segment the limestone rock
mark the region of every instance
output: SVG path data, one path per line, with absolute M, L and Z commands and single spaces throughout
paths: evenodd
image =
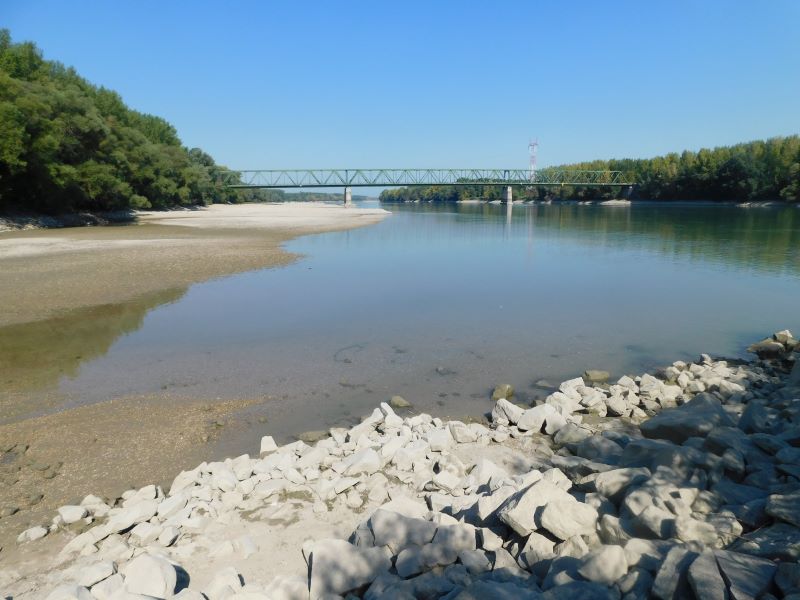
M 17 538 L 17 543 L 21 543 L 19 544 L 35 541 L 44 537 L 48 534 L 49 530 L 47 528 L 40 526 L 35 526 L 22 532 Z
M 58 509 L 58 513 L 65 524 L 69 524 L 74 523 L 82 519 L 88 515 L 88 512 L 86 508 L 82 506 L 72 505 L 62 506 Z
M 411 403 L 401 396 L 397 395 L 391 397 L 390 404 L 393 408 L 398 409 L 409 408 L 411 405 Z
M 375 546 L 388 546 L 396 552 L 409 545 L 421 546 L 432 541 L 437 530 L 436 524 L 430 521 L 406 516 L 392 511 L 378 508 L 370 518 L 369 523 L 374 536 Z
M 667 409 L 642 423 L 640 427 L 644 437 L 669 440 L 680 445 L 690 437 L 703 437 L 715 427 L 720 426 L 734 426 L 734 423 L 714 396 L 706 393 L 696 395 L 690 402 L 679 407 Z
M 504 420 L 511 424 L 517 424 L 523 413 L 523 409 L 515 405 L 503 398 L 496 401 L 491 414 L 492 421 L 496 422 Z
M 115 574 L 116 572 L 116 565 L 109 561 L 103 561 L 85 568 L 80 573 L 80 575 L 77 581 L 79 585 L 90 588 L 99 582 Z
M 46 600 L 95 600 L 91 593 L 84 587 L 71 584 L 63 584 L 54 589 L 46 598 Z
M 715 554 L 718 566 L 723 576 L 728 583 L 732 598 L 738 600 L 756 600 L 769 588 L 778 566 L 772 561 L 725 550 L 716 550 Z
M 491 399 L 495 402 L 501 399 L 507 400 L 514 396 L 514 388 L 509 384 L 502 383 L 504 384 L 498 384 L 494 389 L 492 393 Z
M 125 591 L 160 598 L 169 598 L 174 594 L 177 578 L 176 571 L 172 564 L 162 557 L 147 554 L 143 554 L 138 556 L 125 566 L 123 573 L 125 580 Z
M 569 496 L 560 488 L 548 481 L 540 480 L 524 490 L 513 495 L 498 512 L 499 518 L 520 535 L 525 536 L 536 530 L 537 526 L 534 517 L 536 510 L 555 500 L 564 499 Z
M 569 500 L 561 499 L 548 502 L 541 513 L 541 526 L 546 529 L 559 539 L 566 540 L 575 535 L 591 535 L 595 533 L 599 516 L 595 508 L 589 505 L 578 502 L 569 497 Z
M 617 545 L 603 545 L 591 551 L 583 560 L 583 563 L 578 570 L 581 576 L 590 581 L 610 586 L 626 574 L 628 569 L 625 553 L 622 547 Z
M 765 508 L 765 512 L 769 515 L 798 527 L 800 527 L 800 490 L 792 493 L 783 495 L 772 495 L 768 497 Z
M 271 436 L 263 436 L 261 440 L 260 447 L 260 454 L 262 455 L 276 451 L 278 447 L 273 437 Z
M 712 550 L 704 550 L 691 564 L 688 571 L 688 580 L 696 598 L 706 600 L 727 600 L 726 585 L 719 570 Z
M 349 591 L 370 583 L 381 573 L 389 570 L 391 566 L 391 559 L 384 548 L 359 548 L 343 540 L 327 539 L 315 542 L 311 545 L 308 560 L 310 571 L 310 599 L 315 600 L 327 594 L 335 594 L 344 595 Z
M 655 578 L 651 593 L 656 598 L 663 600 L 676 600 L 689 597 L 688 569 L 698 554 L 680 546 L 673 546 L 668 552 L 659 569 Z

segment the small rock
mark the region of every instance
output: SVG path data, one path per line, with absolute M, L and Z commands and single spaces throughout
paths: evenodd
M 792 493 L 783 495 L 773 495 L 769 496 L 766 503 L 765 512 L 769 515 L 798 527 L 800 527 L 800 490 Z
M 697 553 L 688 550 L 681 546 L 673 546 L 669 551 L 661 564 L 654 581 L 651 593 L 654 597 L 663 600 L 674 600 L 690 597 L 688 578 L 688 569 L 697 556 Z
M 313 430 L 301 433 L 297 435 L 297 439 L 307 444 L 313 444 L 328 437 L 330 432 L 322 430 Z
M 491 400 L 495 402 L 500 399 L 505 399 L 507 400 L 514 396 L 514 389 L 512 385 L 503 383 L 504 384 L 498 384 L 494 389 L 492 393 Z
M 583 375 L 583 379 L 589 384 L 594 383 L 606 383 L 609 379 L 610 375 L 608 371 L 591 369 L 585 371 Z
M 17 543 L 26 543 L 34 541 L 40 539 L 44 537 L 48 534 L 49 530 L 47 528 L 40 526 L 36 526 L 23 531 L 17 538 Z
M 85 507 L 81 506 L 70 505 L 68 506 L 63 506 L 57 509 L 58 513 L 65 524 L 72 524 L 82 519 L 88 515 L 88 512 Z
M 409 402 L 401 396 L 396 395 L 391 397 L 390 404 L 393 408 L 398 409 L 408 408 L 411 407 L 411 403 Z
M 732 598 L 746 600 L 760 598 L 762 594 L 768 590 L 778 566 L 772 561 L 724 550 L 716 550 L 715 554 L 718 566 L 724 577 L 728 582 Z

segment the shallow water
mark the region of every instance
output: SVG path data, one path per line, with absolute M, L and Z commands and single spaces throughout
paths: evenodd
M 503 205 L 391 206 L 392 215 L 376 226 L 299 238 L 286 247 L 307 257 L 290 266 L 235 275 L 122 305 L 0 330 L 2 380 L 16 389 L 24 388 L 31 413 L 133 394 L 165 393 L 206 398 L 270 398 L 251 410 L 269 418 L 267 428 L 281 438 L 298 431 L 351 422 L 393 394 L 402 394 L 419 409 L 454 417 L 485 412 L 493 383 L 512 382 L 523 401 L 546 395 L 536 380 L 560 381 L 590 368 L 608 369 L 615 377 L 704 353 L 743 357 L 746 343 L 780 328 L 800 329 L 800 209 L 643 205 L 631 207 L 570 206 L 514 206 L 511 216 Z M 40 405 L 33 398 L 55 394 L 58 401 Z

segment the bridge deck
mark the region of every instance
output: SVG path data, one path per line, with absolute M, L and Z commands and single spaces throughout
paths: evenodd
M 634 183 L 628 180 L 621 171 L 604 171 L 543 169 L 533 173 L 522 169 L 299 169 L 295 170 L 256 170 L 230 171 L 223 176 L 223 184 L 233 188 L 289 188 L 312 187 L 373 187 L 453 185 L 457 186 L 476 185 L 533 186 L 630 186 Z

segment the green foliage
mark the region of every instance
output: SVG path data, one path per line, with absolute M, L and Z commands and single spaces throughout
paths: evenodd
M 635 193 L 638 198 L 657 200 L 759 201 L 768 200 L 800 201 L 800 136 L 794 135 L 693 152 L 673 153 L 650 159 L 599 160 L 556 167 L 553 169 L 607 170 L 622 171 L 628 179 L 637 182 Z M 384 202 L 409 202 L 452 201 L 479 198 L 490 200 L 500 199 L 502 187 L 480 185 L 401 188 L 382 192 L 380 198 Z M 609 199 L 626 193 L 625 189 L 565 186 L 550 188 L 515 189 L 515 196 L 530 199 Z
M 174 127 L 160 117 L 140 113 L 127 107 L 117 93 L 91 84 L 60 63 L 45 60 L 33 43 L 12 43 L 8 30 L 0 30 L 0 210 L 62 213 L 80 210 L 119 210 L 183 206 L 259 199 L 259 195 L 240 193 L 224 188 L 218 181 L 226 170 L 200 149 L 187 149 L 182 146 Z

